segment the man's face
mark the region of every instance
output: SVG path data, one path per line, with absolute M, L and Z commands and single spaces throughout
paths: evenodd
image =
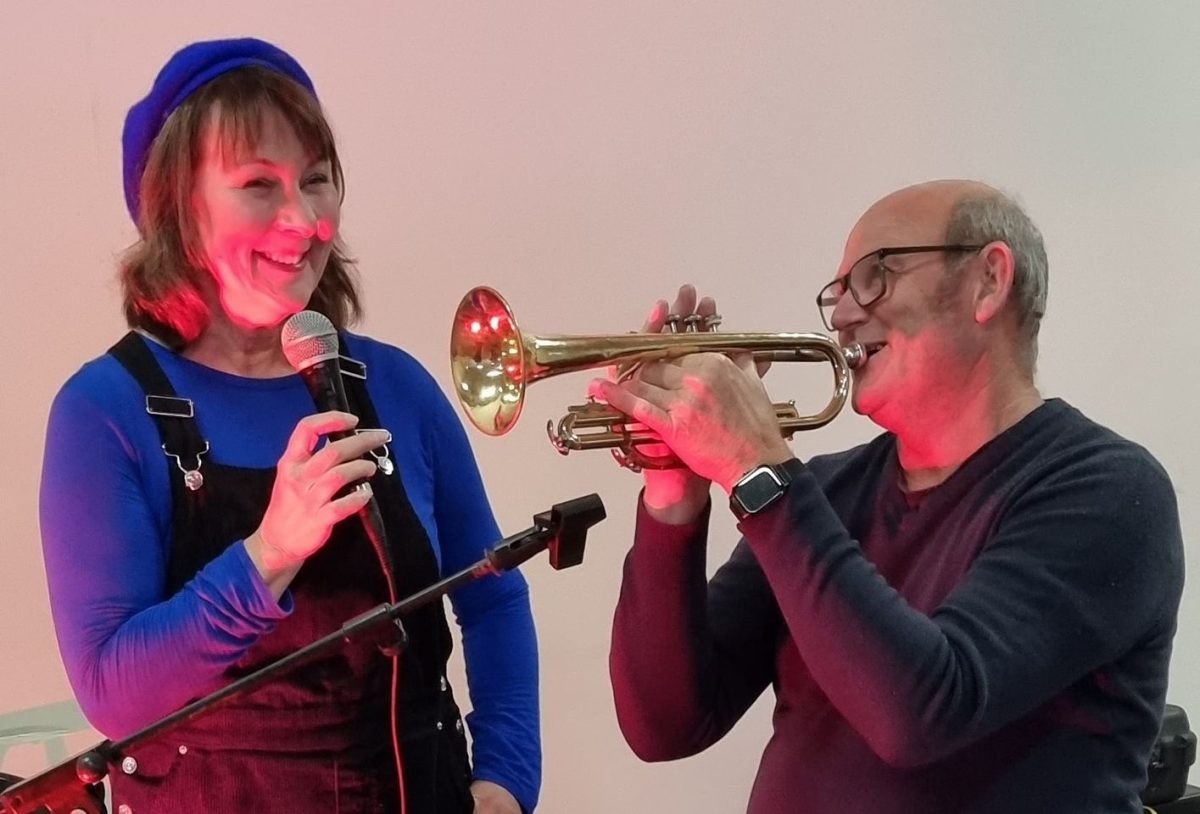
M 972 311 L 955 274 L 946 276 L 948 265 L 965 261 L 959 253 L 924 252 L 887 256 L 880 261 L 886 291 L 880 299 L 863 309 L 848 292 L 842 296 L 833 313 L 833 325 L 843 346 L 855 341 L 863 344 L 871 355 L 854 373 L 853 408 L 888 429 L 914 425 L 913 418 L 937 400 L 954 399 L 973 357 Z M 855 262 L 879 249 L 942 244 L 951 203 L 929 193 L 901 192 L 880 201 L 862 217 L 849 236 L 838 276 L 847 275 Z

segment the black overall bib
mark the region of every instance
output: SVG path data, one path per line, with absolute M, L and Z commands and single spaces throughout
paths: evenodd
M 127 804 L 133 814 L 218 811 L 264 814 L 399 812 L 399 797 L 390 731 L 391 661 L 373 644 L 357 643 L 286 674 L 274 682 L 130 751 L 139 766 L 131 777 L 116 771 L 112 776 L 113 810 Z M 215 462 L 222 450 L 208 452 L 199 430 L 142 338 L 131 332 L 110 350 L 153 399 L 155 418 L 166 452 L 179 456 L 178 463 L 191 470 L 200 456 L 203 485 L 192 491 L 175 459 L 163 456 L 171 471 L 173 517 L 166 595 L 174 595 L 209 561 L 257 529 L 268 502 L 276 470 L 232 467 Z M 471 812 L 470 771 L 461 719 L 444 675 L 452 643 L 442 604 L 434 603 L 403 618 L 409 642 L 401 657 L 398 715 L 408 814 Z M 327 544 L 307 560 L 290 585 L 295 610 L 259 641 L 206 693 L 338 629 L 345 621 L 389 599 L 381 566 L 355 516 L 337 524 Z M 431 544 L 405 493 L 399 474 L 377 474 L 371 481 L 383 520 L 400 599 L 436 581 L 439 576 Z M 343 375 L 349 405 L 364 427 L 380 426 L 363 378 Z

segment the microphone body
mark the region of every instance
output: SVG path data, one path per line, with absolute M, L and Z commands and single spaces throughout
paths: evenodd
M 315 311 L 301 311 L 288 318 L 281 330 L 281 348 L 288 362 L 304 379 L 317 408 L 322 411 L 335 410 L 348 411 L 348 403 L 342 381 L 339 361 L 339 341 L 336 329 L 327 317 Z
M 340 369 L 339 359 L 335 356 L 330 359 L 318 361 L 302 368 L 297 371 L 305 382 L 315 405 L 322 412 L 331 410 L 350 412 Z M 328 433 L 326 437 L 336 440 L 354 435 L 353 430 L 338 430 Z
M 305 382 L 316 407 L 320 412 L 331 411 L 350 412 L 339 364 L 339 342 L 336 330 L 327 317 L 314 311 L 302 311 L 289 318 L 284 324 L 281 339 L 284 354 Z M 384 570 L 392 602 L 396 601 L 392 565 L 381 514 L 373 495 L 357 514 Z M 365 479 L 349 484 L 336 494 L 340 497 L 366 485 Z M 355 435 L 352 430 L 341 430 L 327 433 L 326 437 L 331 440 L 337 440 Z

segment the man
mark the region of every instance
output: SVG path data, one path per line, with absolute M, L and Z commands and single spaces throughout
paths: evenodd
M 1174 493 L 1167 475 L 1145 450 L 1092 422 L 1062 400 L 1044 400 L 1033 383 L 1038 327 L 1045 306 L 1047 269 L 1041 234 L 1012 200 L 982 183 L 943 180 L 903 189 L 873 204 L 852 230 L 837 277 L 818 298 L 843 347 L 860 342 L 870 355 L 854 372 L 853 406 L 887 431 L 865 446 L 802 463 L 782 440 L 752 359 L 703 354 L 645 367 L 639 380 L 592 383 L 590 392 L 658 432 L 688 469 L 646 473 L 634 545 L 629 555 L 614 625 L 611 670 L 619 722 L 634 751 L 645 760 L 670 760 L 699 752 L 723 736 L 769 683 L 777 693 L 773 727 L 750 798 L 749 812 L 1141 812 L 1138 796 L 1164 703 L 1170 649 L 1182 584 L 1182 544 Z M 730 560 L 705 584 L 705 553 L 710 481 L 729 492 L 743 538 Z M 673 311 L 711 313 L 715 305 L 684 286 Z M 661 327 L 666 304 L 660 302 L 647 327 Z

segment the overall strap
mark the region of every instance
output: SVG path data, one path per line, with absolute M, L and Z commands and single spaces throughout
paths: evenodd
M 177 499 L 181 496 L 177 490 L 181 488 L 196 493 L 203 485 L 202 467 L 210 445 L 201 435 L 195 421 L 195 407 L 191 399 L 179 397 L 148 346 L 147 341 L 135 332 L 130 331 L 107 351 L 131 374 L 145 392 L 145 410 L 155 421 L 163 442 L 162 448 L 172 472 L 170 479 L 173 493 Z
M 384 518 L 396 585 L 401 598 L 417 592 L 437 581 L 440 576 L 437 560 L 429 536 L 408 497 L 399 471 L 395 471 L 387 445 L 370 453 L 380 464 L 379 472 L 371 479 Z M 414 656 L 424 665 L 443 665 L 452 645 L 450 634 L 441 605 L 435 605 L 415 613 L 405 621 L 406 626 L 428 624 L 430 636 L 419 637 L 431 650 L 406 655 Z M 366 365 L 344 356 L 340 360 L 344 385 L 351 412 L 359 416 L 359 426 L 365 428 L 381 427 L 380 420 L 368 391 Z M 345 335 L 339 335 L 340 347 L 347 348 Z M 415 641 L 412 650 L 424 650 Z
M 446 664 L 454 644 L 442 602 L 422 606 L 404 618 L 404 626 L 410 636 L 401 656 L 402 674 L 398 712 L 403 736 L 404 781 L 410 812 L 469 812 L 473 806 L 469 789 L 471 774 L 460 714 L 446 679 Z M 400 474 L 386 446 L 371 453 L 381 465 L 372 481 L 384 519 L 398 593 L 403 598 L 429 586 L 440 577 L 436 556 L 427 532 L 409 500 Z M 367 388 L 366 366 L 344 356 L 340 361 L 343 374 L 343 383 L 351 411 L 359 416 L 362 428 L 382 426 Z M 346 337 L 342 334 L 339 347 L 347 348 Z
M 389 545 L 396 568 L 397 587 L 404 593 L 414 592 L 437 580 L 439 573 L 430 540 L 406 493 L 399 473 L 394 471 L 394 463 L 386 446 L 370 452 L 380 465 L 379 473 L 372 481 L 389 511 L 388 523 Z M 360 418 L 359 426 L 363 428 L 379 428 L 381 423 L 367 388 L 367 366 L 345 355 L 339 359 L 344 386 L 351 411 Z M 343 334 L 339 336 L 340 347 L 346 348 L 346 338 Z M 398 559 L 398 548 L 403 552 Z

